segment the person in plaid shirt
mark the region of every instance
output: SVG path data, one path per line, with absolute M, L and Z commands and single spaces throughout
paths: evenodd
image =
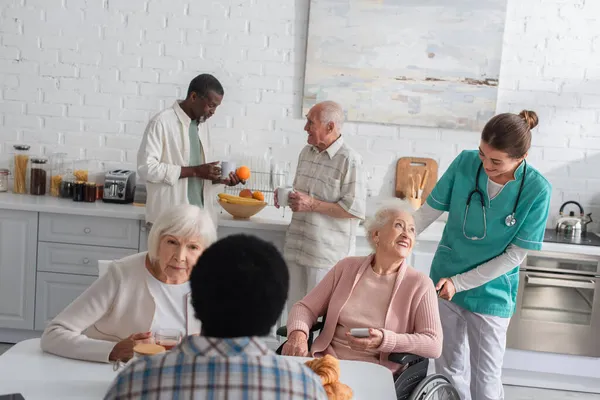
M 196 316 L 202 323 L 202 336 L 189 336 L 171 351 L 154 356 L 140 358 L 134 361 L 119 374 L 105 396 L 105 400 L 122 399 L 239 399 L 324 400 L 328 399 L 320 378 L 302 363 L 292 359 L 278 356 L 265 345 L 259 337 L 268 335 L 282 311 L 288 294 L 289 276 L 286 264 L 278 250 L 271 244 L 256 237 L 241 234 L 229 236 L 215 243 L 202 254 L 192 272 L 190 280 L 192 301 Z

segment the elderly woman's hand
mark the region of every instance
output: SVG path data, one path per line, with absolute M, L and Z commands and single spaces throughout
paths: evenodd
M 291 356 L 296 356 L 303 357 L 308 356 L 308 348 L 307 337 L 305 333 L 300 331 L 293 331 L 288 337 L 287 341 L 284 345 L 282 349 L 282 355 Z
M 450 301 L 456 293 L 456 289 L 453 282 L 450 278 L 442 278 L 437 283 L 435 288 L 438 292 L 438 296 L 443 299 Z
M 362 351 L 379 348 L 383 340 L 383 332 L 379 329 L 369 328 L 369 337 L 363 338 L 358 338 L 351 335 L 348 331 L 346 335 L 348 339 L 348 344 L 351 349 L 357 351 Z
M 127 338 L 117 343 L 114 347 L 109 356 L 109 361 L 118 361 L 127 362 L 133 357 L 134 353 L 133 349 L 136 344 L 141 343 L 148 343 L 152 341 L 152 332 L 141 332 L 143 333 L 132 334 Z

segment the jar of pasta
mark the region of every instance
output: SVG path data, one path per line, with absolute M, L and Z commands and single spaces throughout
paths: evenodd
M 13 178 L 13 193 L 20 194 L 27 194 L 27 174 L 29 159 L 29 153 L 30 145 L 13 145 L 13 155 L 11 159 L 10 171 Z
M 60 197 L 60 188 L 62 179 L 66 172 L 66 163 L 65 165 L 67 154 L 65 153 L 53 153 L 50 158 L 50 186 L 49 195 L 56 197 Z
M 73 161 L 73 173 L 75 176 L 77 181 L 82 182 L 88 182 L 89 168 L 90 164 L 89 160 L 80 160 L 82 159 Z

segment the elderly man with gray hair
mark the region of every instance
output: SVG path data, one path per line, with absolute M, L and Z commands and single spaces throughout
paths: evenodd
M 301 151 L 293 185 L 294 190 L 289 196 L 289 205 L 293 212 L 292 219 L 286 233 L 284 254 L 290 273 L 290 288 L 288 300 L 288 308 L 300 300 L 319 283 L 327 273 L 338 261 L 354 252 L 356 231 L 360 220 L 365 218 L 366 198 L 366 185 L 361 156 L 345 143 L 340 132 L 345 116 L 340 105 L 332 101 L 324 101 L 313 106 L 306 116 L 307 121 L 304 130 L 308 133 L 307 146 Z

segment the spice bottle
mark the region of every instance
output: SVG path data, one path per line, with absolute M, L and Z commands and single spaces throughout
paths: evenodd
M 0 192 L 7 192 L 8 190 L 8 178 L 9 170 L 7 169 L 0 169 Z
M 26 145 L 13 145 L 13 156 L 11 160 L 11 171 L 13 178 L 13 193 L 20 194 L 27 194 L 27 169 L 29 161 L 29 152 L 30 146 Z
M 46 195 L 47 175 L 47 164 L 48 160 L 45 158 L 32 157 L 30 164 L 30 195 Z

